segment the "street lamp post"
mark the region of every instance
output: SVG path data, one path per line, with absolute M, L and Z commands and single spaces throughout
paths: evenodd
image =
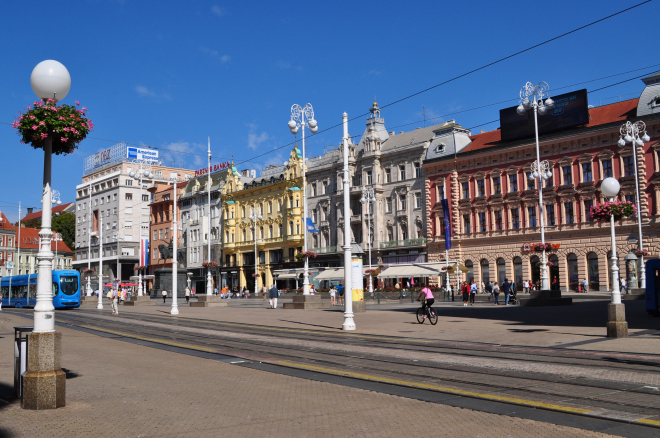
M 371 206 L 376 204 L 376 199 L 373 187 L 370 186 L 363 188 L 361 202 L 364 206 L 366 204 L 367 209 L 367 213 L 368 221 L 367 219 L 368 237 L 368 246 L 369 268 L 369 279 L 368 290 L 372 297 L 374 293 L 373 289 L 373 285 L 371 247 L 372 247 L 371 240 L 371 219 L 370 214 Z
M 211 159 L 210 138 L 209 136 L 208 143 L 208 149 L 207 153 L 208 157 L 207 186 L 208 205 L 207 226 L 207 256 L 209 261 L 214 261 L 211 257 L 211 181 Z M 212 279 L 211 266 L 207 266 L 206 296 L 211 296 L 213 291 L 213 283 Z
M 28 348 L 29 353 L 27 369 L 23 379 L 24 385 L 22 407 L 30 409 L 51 409 L 65 406 L 65 374 L 60 368 L 61 333 L 55 332 L 55 314 L 52 296 L 52 268 L 53 254 L 51 248 L 52 227 L 51 180 L 52 156 L 52 135 L 48 135 L 43 142 L 44 158 L 42 203 L 43 207 L 39 249 L 37 254 L 38 268 L 36 303 L 34 309 L 34 330 L 28 337 Z M 38 64 L 31 73 L 31 86 L 38 98 L 45 100 L 51 98 L 56 102 L 66 97 L 70 89 L 71 79 L 68 70 L 59 61 L 47 60 Z
M 344 321 L 342 325 L 343 330 L 351 331 L 356 330 L 356 325 L 354 321 L 354 316 L 352 308 L 352 279 L 351 270 L 352 266 L 351 243 L 350 218 L 350 191 L 349 168 L 349 153 L 348 130 L 348 116 L 345 111 L 342 116 L 343 124 L 343 206 L 344 228 L 344 300 L 345 304 L 344 317 Z
M 53 241 L 55 242 L 55 247 L 54 266 L 54 270 L 57 270 L 58 266 L 57 254 L 58 250 L 58 242 L 59 242 L 63 241 L 61 235 L 62 234 L 54 233 Z
M 170 178 L 173 182 L 173 225 L 171 229 L 172 230 L 173 244 L 173 252 L 172 257 L 173 261 L 172 266 L 172 302 L 171 315 L 179 315 L 178 304 L 178 246 L 178 232 L 181 230 L 178 228 L 177 205 L 177 185 L 181 181 L 177 172 L 170 173 Z M 186 176 L 184 180 L 188 180 L 190 176 Z
M 308 250 L 307 237 L 307 198 L 306 175 L 306 160 L 305 137 L 305 127 L 309 126 L 310 130 L 314 135 L 318 130 L 317 122 L 314 118 L 314 112 L 311 104 L 308 103 L 303 109 L 299 104 L 294 104 L 291 109 L 291 120 L 287 123 L 292 134 L 296 135 L 300 127 L 302 130 L 302 146 L 303 168 L 303 211 L 304 251 L 306 254 Z M 309 295 L 309 260 L 305 255 L 303 289 L 303 295 Z
M 641 214 L 642 214 L 640 202 L 641 197 L 638 168 L 637 146 L 643 147 L 645 142 L 651 141 L 646 131 L 646 124 L 642 121 L 638 121 L 634 123 L 628 121 L 620 127 L 620 132 L 621 136 L 618 142 L 619 147 L 624 147 L 627 143 L 631 143 L 633 151 L 635 178 L 637 218 L 639 239 L 638 242 L 641 254 L 640 259 L 640 272 L 641 288 L 646 290 L 646 280 L 643 247 L 642 221 Z
M 148 178 L 152 180 L 154 177 L 152 170 L 151 164 L 149 161 L 136 159 L 131 162 L 140 167 L 129 172 L 129 176 L 138 181 L 140 186 L 140 219 L 139 234 L 140 256 L 140 264 L 143 263 L 143 189 L 143 178 Z M 143 296 L 142 270 L 138 270 L 138 297 Z
M 538 114 L 542 115 L 546 114 L 548 110 L 554 108 L 554 102 L 549 96 L 549 85 L 545 82 L 541 82 L 536 85 L 527 82 L 520 92 L 520 103 L 517 109 L 519 115 L 525 114 L 528 109 L 532 108 L 534 113 L 536 152 L 537 159 L 532 165 L 532 172 L 529 179 L 538 180 L 539 204 L 541 239 L 543 247 L 541 266 L 541 290 L 545 291 L 550 290 L 550 284 L 547 269 L 547 261 L 545 243 L 544 228 L 545 224 L 543 198 L 543 186 L 542 181 L 552 177 L 551 167 L 548 161 L 540 161 L 540 154 L 538 128 Z
M 621 301 L 621 295 L 619 285 L 619 268 L 617 262 L 617 256 L 615 232 L 615 219 L 613 213 L 610 218 L 611 238 L 611 263 L 612 283 L 611 302 L 608 306 L 607 336 L 613 338 L 628 337 L 628 326 L 625 320 L 625 309 L 624 305 Z M 620 184 L 614 177 L 609 177 L 604 179 L 601 185 L 601 190 L 605 198 L 609 198 L 613 203 L 620 190 Z
M 251 214 L 249 215 L 249 219 L 252 220 L 253 224 L 250 228 L 253 230 L 254 245 L 255 265 L 254 279 L 255 281 L 254 289 L 255 297 L 257 297 L 258 291 L 258 262 L 257 239 L 257 220 L 261 221 L 263 218 L 259 209 L 255 207 L 250 207 Z
M 103 295 L 103 275 L 102 271 L 103 253 L 103 211 L 99 210 L 99 264 L 99 285 L 98 292 L 99 290 L 97 309 L 102 311 L 103 307 L 103 303 L 102 301 Z

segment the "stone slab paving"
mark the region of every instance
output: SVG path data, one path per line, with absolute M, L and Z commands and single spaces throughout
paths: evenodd
M 355 314 L 357 333 L 508 345 L 572 348 L 570 349 L 660 354 L 660 318 L 653 318 L 646 314 L 643 301 L 626 302 L 626 313 L 630 327 L 630 338 L 608 340 L 606 336 L 607 302 L 578 302 L 571 306 L 546 307 L 488 306 L 463 307 L 461 303 L 436 302 L 434 306 L 438 309 L 439 321 L 436 326 L 417 324 L 414 313 L 419 304 L 369 304 L 366 313 Z M 230 300 L 230 306 L 221 308 L 194 308 L 179 306 L 180 316 L 221 321 L 257 324 L 271 326 L 332 331 L 339 331 L 343 322 L 343 308 L 337 307 L 325 310 L 304 310 L 268 309 L 267 302 L 257 307 L 255 303 L 260 300 Z M 166 305 L 138 307 L 121 307 L 120 312 L 133 312 L 167 316 L 172 303 L 169 299 Z M 109 307 L 100 312 L 110 313 Z
M 99 437 L 244 437 L 248 436 L 271 437 L 342 437 L 346 436 L 395 437 L 423 435 L 457 437 L 601 437 L 608 435 L 524 419 L 475 411 L 259 371 L 214 361 L 131 344 L 60 327 L 63 337 L 62 365 L 67 371 L 67 407 L 49 411 L 25 411 L 9 396 L 13 383 L 13 326 L 26 324 L 26 319 L 2 312 L 0 318 L 0 436 Z

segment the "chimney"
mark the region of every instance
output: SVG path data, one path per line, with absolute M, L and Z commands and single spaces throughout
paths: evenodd
M 32 214 L 33 212 L 33 207 L 28 207 L 27 210 L 27 215 Z
M 396 135 L 395 131 L 391 131 L 390 130 L 389 135 L 392 136 Z

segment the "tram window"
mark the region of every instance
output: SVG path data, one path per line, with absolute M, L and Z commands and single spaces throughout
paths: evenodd
M 78 290 L 79 286 L 77 277 L 71 276 L 61 276 L 60 279 L 60 285 L 62 293 L 66 295 L 71 295 L 75 294 Z M 57 284 L 55 282 L 54 284 L 56 289 Z
M 52 294 L 54 298 L 58 293 L 58 284 L 56 282 L 52 282 Z

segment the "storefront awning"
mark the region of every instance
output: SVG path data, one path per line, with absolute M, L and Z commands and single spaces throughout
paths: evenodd
M 283 273 L 278 275 L 277 278 L 278 280 L 287 279 L 293 279 L 298 277 L 300 275 L 292 271 L 292 273 Z
M 443 263 L 430 263 L 426 264 L 412 264 L 390 265 L 379 274 L 378 273 L 378 278 L 399 278 L 422 277 L 434 277 L 443 275 L 443 268 L 447 266 Z
M 344 267 L 340 268 L 330 268 L 325 270 L 321 272 L 318 276 L 314 277 L 314 280 L 344 280 Z M 367 276 L 369 274 L 365 271 L 369 270 L 369 266 L 363 266 L 363 276 Z M 377 269 L 378 267 L 374 265 L 373 269 Z

